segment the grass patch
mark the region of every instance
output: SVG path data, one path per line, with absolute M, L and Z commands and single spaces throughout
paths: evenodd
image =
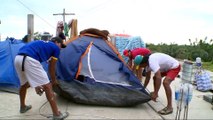
M 202 62 L 202 64 L 203 68 L 212 72 L 213 72 L 213 63 L 211 62 Z

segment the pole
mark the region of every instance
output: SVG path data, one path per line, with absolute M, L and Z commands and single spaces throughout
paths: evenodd
M 27 31 L 28 37 L 27 42 L 30 42 L 32 40 L 34 31 L 34 18 L 33 14 L 28 14 L 27 19 L 27 23 L 28 27 L 27 25 Z
M 65 24 L 65 9 L 63 9 L 63 24 Z
M 63 13 L 52 14 L 55 15 L 62 15 L 63 17 L 63 24 L 65 27 L 65 16 L 68 15 L 75 15 L 75 13 L 67 13 L 66 14 L 65 9 L 63 9 Z M 58 31 L 56 28 L 56 36 L 58 32 Z M 63 29 L 63 31 L 64 31 L 64 30 Z M 66 42 L 66 39 L 65 40 Z
M 63 17 L 63 22 L 65 25 L 65 16 L 68 15 L 75 15 L 75 13 L 67 13 L 66 14 L 65 9 L 63 9 L 63 13 L 52 14 L 55 15 L 62 15 Z

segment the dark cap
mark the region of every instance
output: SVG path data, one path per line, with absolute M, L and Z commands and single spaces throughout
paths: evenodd
M 63 43 L 63 40 L 59 37 L 54 37 L 50 40 L 53 42 L 56 42 L 61 43 L 61 47 L 64 48 L 67 46 Z

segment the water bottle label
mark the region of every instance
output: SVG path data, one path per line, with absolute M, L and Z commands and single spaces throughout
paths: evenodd
M 179 100 L 179 91 L 175 91 L 175 100 Z

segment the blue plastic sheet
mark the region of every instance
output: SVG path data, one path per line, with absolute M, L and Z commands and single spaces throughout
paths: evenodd
M 14 65 L 14 61 L 15 57 L 18 52 L 18 50 L 26 43 L 24 43 L 20 40 L 18 40 L 14 38 L 8 38 L 4 41 L 0 42 L 0 69 L 1 67 L 0 74 L 0 86 L 11 86 L 18 87 L 20 86 L 19 79 L 17 76 L 17 74 Z

